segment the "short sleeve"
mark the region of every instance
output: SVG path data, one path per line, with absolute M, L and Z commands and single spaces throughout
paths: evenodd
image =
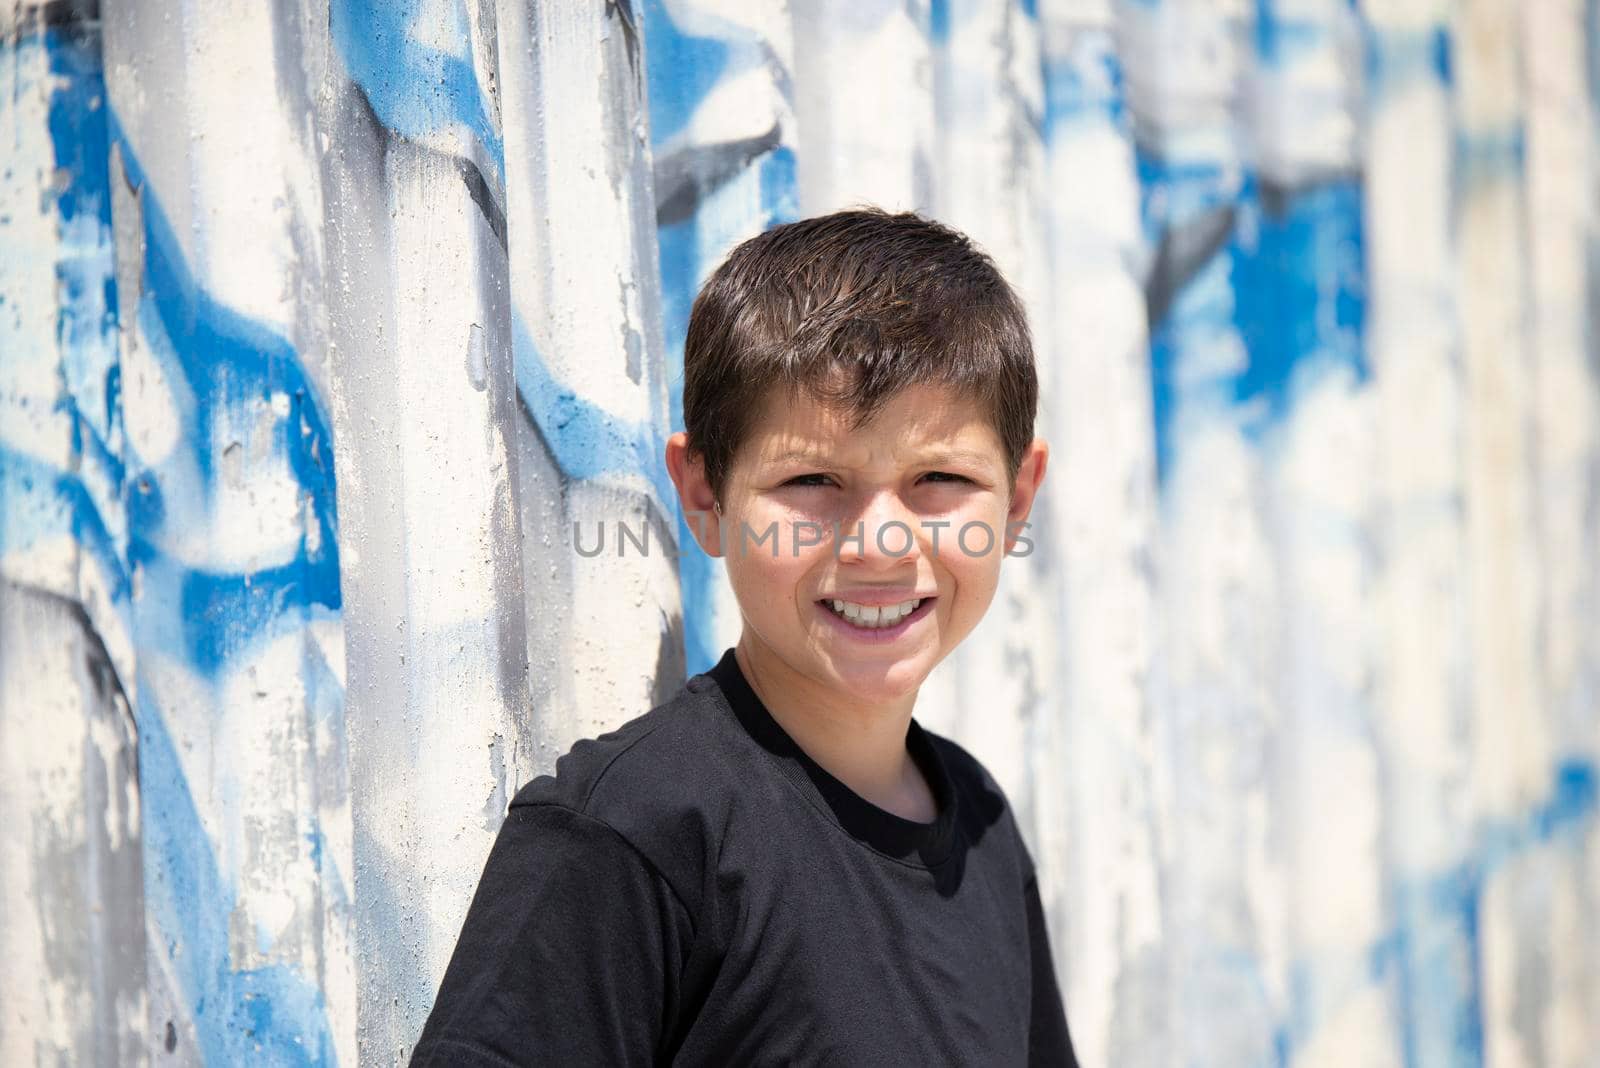
M 1045 916 L 1038 887 L 1037 876 L 1030 862 L 1025 884 L 1025 898 L 1032 974 L 1028 1064 L 1037 1068 L 1079 1068 L 1068 1030 L 1063 1001 L 1056 978 Z
M 561 805 L 535 804 L 512 807 L 496 837 L 432 1008 L 410 1062 L 412 1066 L 573 1064 L 646 1065 L 654 1064 L 677 1010 L 679 974 L 693 938 L 691 918 L 667 882 L 631 844 L 606 823 Z

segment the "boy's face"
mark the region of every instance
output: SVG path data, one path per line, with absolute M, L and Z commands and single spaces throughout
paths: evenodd
M 830 411 L 806 395 L 791 399 L 775 390 L 735 458 L 724 492 L 722 522 L 708 514 L 696 534 L 704 551 L 723 558 L 745 622 L 746 640 L 814 681 L 863 701 L 892 701 L 915 691 L 931 671 L 977 625 L 993 598 L 1004 553 L 1015 545 L 1045 467 L 1047 448 L 1035 438 L 1009 491 L 1003 444 L 978 405 L 941 386 L 916 385 L 891 398 L 870 423 L 852 433 L 848 414 Z M 680 433 L 669 444 L 667 457 L 686 509 L 711 509 L 711 495 L 697 460 L 688 460 Z M 884 626 L 885 608 L 892 618 L 910 602 L 916 607 Z M 851 616 L 878 614 L 877 625 Z M 849 604 L 842 617 L 833 602 Z

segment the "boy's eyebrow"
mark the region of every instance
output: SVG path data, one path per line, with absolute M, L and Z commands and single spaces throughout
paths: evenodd
M 936 464 L 955 462 L 967 462 L 979 467 L 991 466 L 994 458 L 980 451 L 967 449 L 935 449 L 920 457 L 920 462 Z M 775 465 L 793 462 L 825 464 L 829 461 L 827 457 L 813 450 L 799 449 L 791 449 L 766 458 L 765 463 Z
M 791 449 L 782 453 L 766 457 L 764 462 L 772 464 L 779 464 L 791 462 L 820 462 L 822 458 L 811 450 Z

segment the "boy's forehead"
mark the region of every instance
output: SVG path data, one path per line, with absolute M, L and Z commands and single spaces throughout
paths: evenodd
M 1000 460 L 1002 447 L 979 401 L 946 385 L 916 383 L 889 397 L 869 421 L 856 429 L 856 413 L 848 409 L 824 404 L 806 391 L 769 390 L 751 424 L 745 452 L 755 462 L 769 462 L 798 456 L 831 453 L 875 435 L 916 450 L 943 444 Z

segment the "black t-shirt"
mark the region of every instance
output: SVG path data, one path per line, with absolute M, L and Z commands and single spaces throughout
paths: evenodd
M 910 721 L 905 742 L 938 800 L 938 817 L 928 824 L 904 819 L 862 799 L 808 756 L 760 703 L 729 649 L 709 672 L 691 677 L 673 698 L 611 732 L 575 743 L 557 762 L 555 776 L 537 776 L 517 793 L 492 848 L 411 1065 L 921 1065 L 1076 1065 L 1053 966 L 1032 861 L 1000 788 L 980 763 L 960 746 Z

